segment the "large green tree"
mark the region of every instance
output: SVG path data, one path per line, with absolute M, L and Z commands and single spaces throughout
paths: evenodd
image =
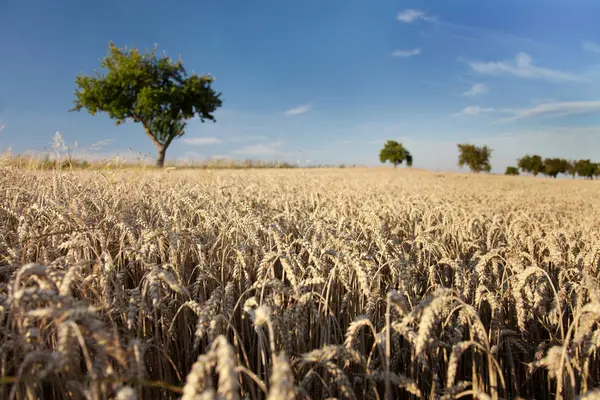
M 569 170 L 569 163 L 567 160 L 558 158 L 544 158 L 544 163 L 543 174 L 556 178 L 559 173 L 567 173 Z
M 158 57 L 156 45 L 152 52 L 141 53 L 138 49 L 121 49 L 110 41 L 108 55 L 100 61 L 101 68 L 106 70 L 105 75 L 96 72 L 95 76 L 76 76 L 75 107 L 70 111 L 79 111 L 84 108 L 92 115 L 103 111 L 119 125 L 129 120 L 142 125 L 146 133 L 157 149 L 157 167 L 163 167 L 166 151 L 173 140 L 184 135 L 187 121 L 197 115 L 201 121 L 210 120 L 215 121 L 213 114 L 222 104 L 221 95 L 210 88 L 214 78 L 205 75 L 187 74 L 180 59 L 176 63 L 165 55 Z
M 483 171 L 488 172 L 492 171 L 490 161 L 492 149 L 486 146 L 478 147 L 472 144 L 458 144 L 459 155 L 459 159 L 458 163 L 459 167 L 468 166 L 473 172 L 478 173 Z
M 408 167 L 412 166 L 413 158 L 409 151 L 405 148 L 402 144 L 392 140 L 388 140 L 385 144 L 383 148 L 381 149 L 379 158 L 382 163 L 388 162 L 392 163 L 395 167 L 405 161 L 406 161 Z
M 510 175 L 515 176 L 519 175 L 519 169 L 516 167 L 512 166 L 508 166 L 505 171 L 505 175 Z
M 537 155 L 527 155 L 518 160 L 518 166 L 523 172 L 532 173 L 535 177 L 540 173 L 544 173 L 544 161 L 541 156 Z

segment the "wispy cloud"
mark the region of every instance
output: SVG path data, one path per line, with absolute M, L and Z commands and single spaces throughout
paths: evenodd
M 512 116 L 498 121 L 499 122 L 507 122 L 529 118 L 540 116 L 554 118 L 575 115 L 596 114 L 600 115 L 600 101 L 575 101 L 571 102 L 555 102 L 539 104 L 530 108 L 512 110 Z
M 437 24 L 455 31 L 460 31 L 460 34 L 452 35 L 455 37 L 462 40 L 473 41 L 480 41 L 501 43 L 522 46 L 532 46 L 538 48 L 548 48 L 549 46 L 545 44 L 529 38 L 518 36 L 508 32 L 500 31 L 493 29 L 475 26 L 470 26 L 442 21 Z
M 468 96 L 474 96 L 487 93 L 488 92 L 488 88 L 486 85 L 479 83 L 473 85 L 469 91 L 463 93 L 463 95 Z
M 192 161 L 202 159 L 214 160 L 217 159 L 230 159 L 231 157 L 232 156 L 213 154 L 214 155 L 205 154 L 195 151 L 191 150 L 193 151 L 185 151 L 184 154 L 185 157 L 179 158 L 177 159 L 180 159 L 188 161 Z
M 187 158 L 194 159 L 198 159 L 203 157 L 203 154 L 200 153 L 196 151 L 185 151 L 184 154 Z
M 514 76 L 522 78 L 537 79 L 559 82 L 580 81 L 582 78 L 574 74 L 546 68 L 542 68 L 534 65 L 532 56 L 522 52 L 515 57 L 514 62 L 507 61 L 489 62 L 476 61 L 468 63 L 474 72 L 485 75 L 504 76 Z
M 406 58 L 417 55 L 421 53 L 421 49 L 420 48 L 416 48 L 412 50 L 396 50 L 392 52 L 392 56 L 395 57 L 401 57 Z
M 260 144 L 252 145 L 241 148 L 234 151 L 234 153 L 242 155 L 271 155 L 279 153 L 279 149 L 283 143 L 280 141 L 267 144 Z
M 103 148 L 115 140 L 113 139 L 105 139 L 100 141 L 99 141 L 92 144 L 88 149 L 91 150 L 97 150 Z
M 485 113 L 496 112 L 501 111 L 490 107 L 484 108 L 485 107 L 475 106 L 468 106 L 461 111 L 452 115 L 453 117 L 468 116 L 476 116 Z
M 419 20 L 429 21 L 431 22 L 436 21 L 436 18 L 427 14 L 424 11 L 416 9 L 406 9 L 400 12 L 399 12 L 396 19 L 404 23 L 412 23 Z
M 447 28 L 456 31 L 461 31 L 463 34 L 451 35 L 463 40 L 476 41 L 493 41 L 501 43 L 514 43 L 522 45 L 541 47 L 548 47 L 548 46 L 528 38 L 520 37 L 510 33 L 487 28 L 458 24 L 441 20 L 436 16 L 430 15 L 423 10 L 415 9 L 405 9 L 397 14 L 397 20 L 403 23 L 410 24 L 420 20 L 432 23 L 439 27 Z M 422 30 L 420 33 L 423 36 L 429 36 L 428 32 Z
M 600 44 L 597 43 L 593 41 L 586 41 L 582 43 L 582 45 L 583 49 L 590 52 L 600 53 Z
M 254 142 L 267 140 L 269 139 L 267 136 L 263 135 L 253 135 L 249 134 L 251 135 L 239 135 L 228 137 L 227 140 L 229 142 L 235 142 L 239 143 L 246 142 Z
M 294 108 L 288 110 L 283 113 L 287 116 L 293 116 L 303 114 L 307 112 L 311 109 L 311 105 L 301 105 Z
M 554 98 L 553 98 L 547 97 L 549 98 L 535 98 L 530 101 L 532 103 L 530 104 L 538 105 L 536 104 L 551 103 L 556 102 L 558 101 Z
M 185 138 L 183 141 L 188 144 L 193 145 L 200 146 L 216 144 L 222 143 L 222 140 L 218 138 L 214 137 L 193 137 L 191 138 Z

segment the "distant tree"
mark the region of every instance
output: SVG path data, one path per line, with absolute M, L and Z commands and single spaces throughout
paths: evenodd
M 468 166 L 473 172 L 478 173 L 483 171 L 487 172 L 491 171 L 490 159 L 492 150 L 486 146 L 480 147 L 470 144 L 458 144 L 459 155 L 459 159 L 458 163 L 459 167 Z
M 569 160 L 571 161 L 568 161 L 567 170 L 566 174 L 567 173 L 571 175 L 574 180 L 577 174 L 577 161 L 573 160 Z
M 388 140 L 385 144 L 383 148 L 381 149 L 379 158 L 382 163 L 388 162 L 392 163 L 396 168 L 398 164 L 400 164 L 406 160 L 408 166 L 412 166 L 413 159 L 411 154 L 406 149 L 403 145 L 397 142 L 392 140 Z
M 524 172 L 531 173 L 536 177 L 539 173 L 543 173 L 544 169 L 544 162 L 542 158 L 538 155 L 527 155 L 522 158 L 518 160 L 518 167 Z
M 153 51 L 142 54 L 138 49 L 124 50 L 109 42 L 109 54 L 101 60 L 101 67 L 107 70 L 106 75 L 84 76 L 76 76 L 75 107 L 70 111 L 79 111 L 84 108 L 93 116 L 98 112 L 104 112 L 119 125 L 129 120 L 142 124 L 147 135 L 151 139 L 158 151 L 157 166 L 162 168 L 167 149 L 173 140 L 184 135 L 187 121 L 197 115 L 202 122 L 215 119 L 212 113 L 223 104 L 219 94 L 212 90 L 211 83 L 215 80 L 209 76 L 187 75 L 180 59 L 176 63 L 166 56 L 156 57 L 156 46 Z
M 569 169 L 569 162 L 566 160 L 558 158 L 545 158 L 544 161 L 544 168 L 543 173 L 554 178 L 556 178 L 559 173 L 566 173 Z
M 587 178 L 588 179 L 592 179 L 600 173 L 599 169 L 599 165 L 597 163 L 593 163 L 588 159 L 582 160 L 577 161 L 575 165 L 577 170 L 577 174 L 581 177 Z
M 511 166 L 509 166 L 506 168 L 505 175 L 512 175 L 514 176 L 519 175 L 519 170 L 517 167 Z

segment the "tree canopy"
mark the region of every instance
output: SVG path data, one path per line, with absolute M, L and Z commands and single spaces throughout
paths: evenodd
M 472 144 L 458 144 L 459 155 L 459 159 L 458 163 L 459 167 L 468 166 L 473 172 L 478 173 L 483 171 L 490 172 L 491 168 L 490 160 L 492 149 L 486 146 L 478 147 Z
M 543 174 L 556 178 L 559 173 L 567 173 L 569 169 L 569 163 L 567 160 L 559 158 L 545 158 L 544 161 L 544 167 Z
M 405 161 L 406 161 L 408 167 L 412 166 L 413 158 L 409 151 L 405 148 L 402 144 L 392 140 L 388 140 L 383 147 L 380 152 L 380 161 L 383 163 L 388 162 L 392 163 L 395 167 Z
M 588 159 L 584 160 L 570 160 L 559 158 L 543 158 L 538 155 L 526 155 L 518 160 L 518 165 L 521 170 L 525 172 L 531 173 L 535 176 L 541 173 L 551 177 L 555 178 L 560 174 L 569 174 L 574 178 L 577 176 L 589 179 L 592 179 L 596 176 L 600 176 L 600 164 L 595 163 Z
M 544 161 L 541 156 L 537 155 L 527 155 L 518 160 L 518 167 L 524 172 L 531 173 L 536 177 L 539 173 L 543 173 L 545 168 Z
M 574 167 L 578 176 L 586 178 L 591 179 L 595 176 L 600 175 L 600 165 L 596 163 L 593 163 L 588 159 L 576 161 Z
M 107 71 L 104 75 L 96 72 L 95 76 L 76 76 L 75 107 L 70 111 L 79 111 L 85 108 L 92 116 L 99 112 L 104 112 L 119 125 L 128 120 L 142 124 L 146 133 L 158 150 L 157 167 L 163 167 L 166 150 L 174 139 L 185 135 L 186 121 L 197 115 L 201 121 L 210 120 L 215 121 L 213 114 L 217 108 L 222 106 L 221 94 L 214 91 L 211 87 L 214 77 L 186 73 L 181 60 L 174 62 L 165 55 L 158 57 L 156 47 L 150 52 L 141 53 L 138 49 L 121 49 L 110 41 L 108 55 L 100 61 L 101 68 Z
M 505 175 L 510 175 L 514 176 L 519 175 L 519 170 L 517 167 L 513 166 L 509 166 L 506 168 Z

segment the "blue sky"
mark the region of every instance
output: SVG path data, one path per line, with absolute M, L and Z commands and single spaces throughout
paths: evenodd
M 223 93 L 224 105 L 216 114 L 217 123 L 191 121 L 184 137 L 172 143 L 166 161 L 223 157 L 327 163 L 378 165 L 378 151 L 387 138 L 401 141 L 414 155 L 415 167 L 439 170 L 458 170 L 456 143 L 467 142 L 491 146 L 493 170 L 498 173 L 527 152 L 549 157 L 590 158 L 600 162 L 600 47 L 600 2 L 593 0 L 463 0 L 447 1 L 331 0 L 181 1 L 174 8 L 155 0 L 80 2 L 72 0 L 1 0 L 0 13 L 0 148 L 19 153 L 48 149 L 57 130 L 68 145 L 77 142 L 77 153 L 88 157 L 155 155 L 155 149 L 138 124 L 116 125 L 104 114 L 71 113 L 75 75 L 94 73 L 111 40 L 120 46 L 151 48 L 156 44 L 174 58 L 181 55 L 187 71 L 214 75 L 214 88 Z

